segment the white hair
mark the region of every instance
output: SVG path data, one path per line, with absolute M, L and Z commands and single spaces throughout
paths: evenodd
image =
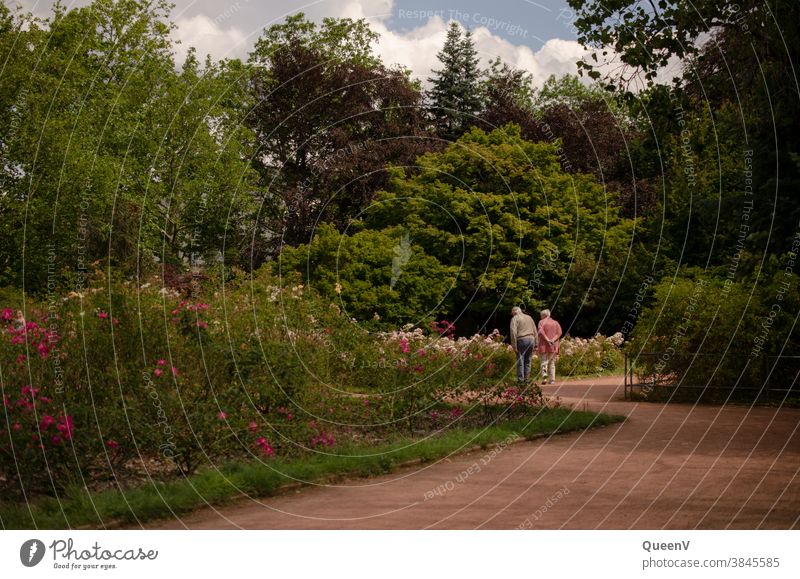
M 543 319 L 550 317 L 551 313 L 549 309 L 545 309 L 540 311 L 540 318 Z
M 513 317 L 514 316 L 522 313 L 522 311 L 520 307 L 516 306 L 514 306 L 511 311 Z

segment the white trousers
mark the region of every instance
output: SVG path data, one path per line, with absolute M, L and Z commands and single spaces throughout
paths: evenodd
M 555 370 L 557 355 L 555 352 L 540 352 L 539 357 L 541 369 L 542 380 L 553 382 L 555 381 Z

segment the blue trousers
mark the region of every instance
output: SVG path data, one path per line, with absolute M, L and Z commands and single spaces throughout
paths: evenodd
M 518 339 L 516 344 L 517 350 L 516 362 L 517 376 L 518 381 L 523 382 L 528 382 L 530 375 L 533 350 L 535 343 L 534 337 L 527 336 Z

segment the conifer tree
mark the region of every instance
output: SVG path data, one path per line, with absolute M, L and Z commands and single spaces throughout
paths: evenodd
M 479 68 L 479 61 L 472 36 L 469 31 L 463 32 L 461 26 L 455 21 L 450 24 L 444 46 L 437 56 L 442 65 L 441 70 L 434 70 L 434 76 L 428 80 L 433 84 L 428 94 L 432 115 L 440 137 L 450 140 L 456 139 L 475 123 L 475 116 L 481 111 L 481 72 Z

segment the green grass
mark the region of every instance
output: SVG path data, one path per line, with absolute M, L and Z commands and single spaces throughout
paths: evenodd
M 187 512 L 208 504 L 222 504 L 246 493 L 252 496 L 268 496 L 280 492 L 281 488 L 298 481 L 309 482 L 332 481 L 346 477 L 366 477 L 388 473 L 401 464 L 412 460 L 431 461 L 478 446 L 485 447 L 516 436 L 530 438 L 545 434 L 561 433 L 620 422 L 624 417 L 557 408 L 544 410 L 529 418 L 512 420 L 484 428 L 469 430 L 449 430 L 437 436 L 420 439 L 401 438 L 383 446 L 338 448 L 335 454 L 316 454 L 289 460 L 234 462 L 217 469 L 209 468 L 189 477 L 164 483 L 160 482 L 123 491 L 115 490 L 91 493 L 75 490 L 59 500 L 47 498 L 29 506 L 0 501 L 0 526 L 7 529 L 23 529 L 38 528 L 55 529 L 81 527 L 101 528 L 105 526 L 134 525 L 141 522 Z

